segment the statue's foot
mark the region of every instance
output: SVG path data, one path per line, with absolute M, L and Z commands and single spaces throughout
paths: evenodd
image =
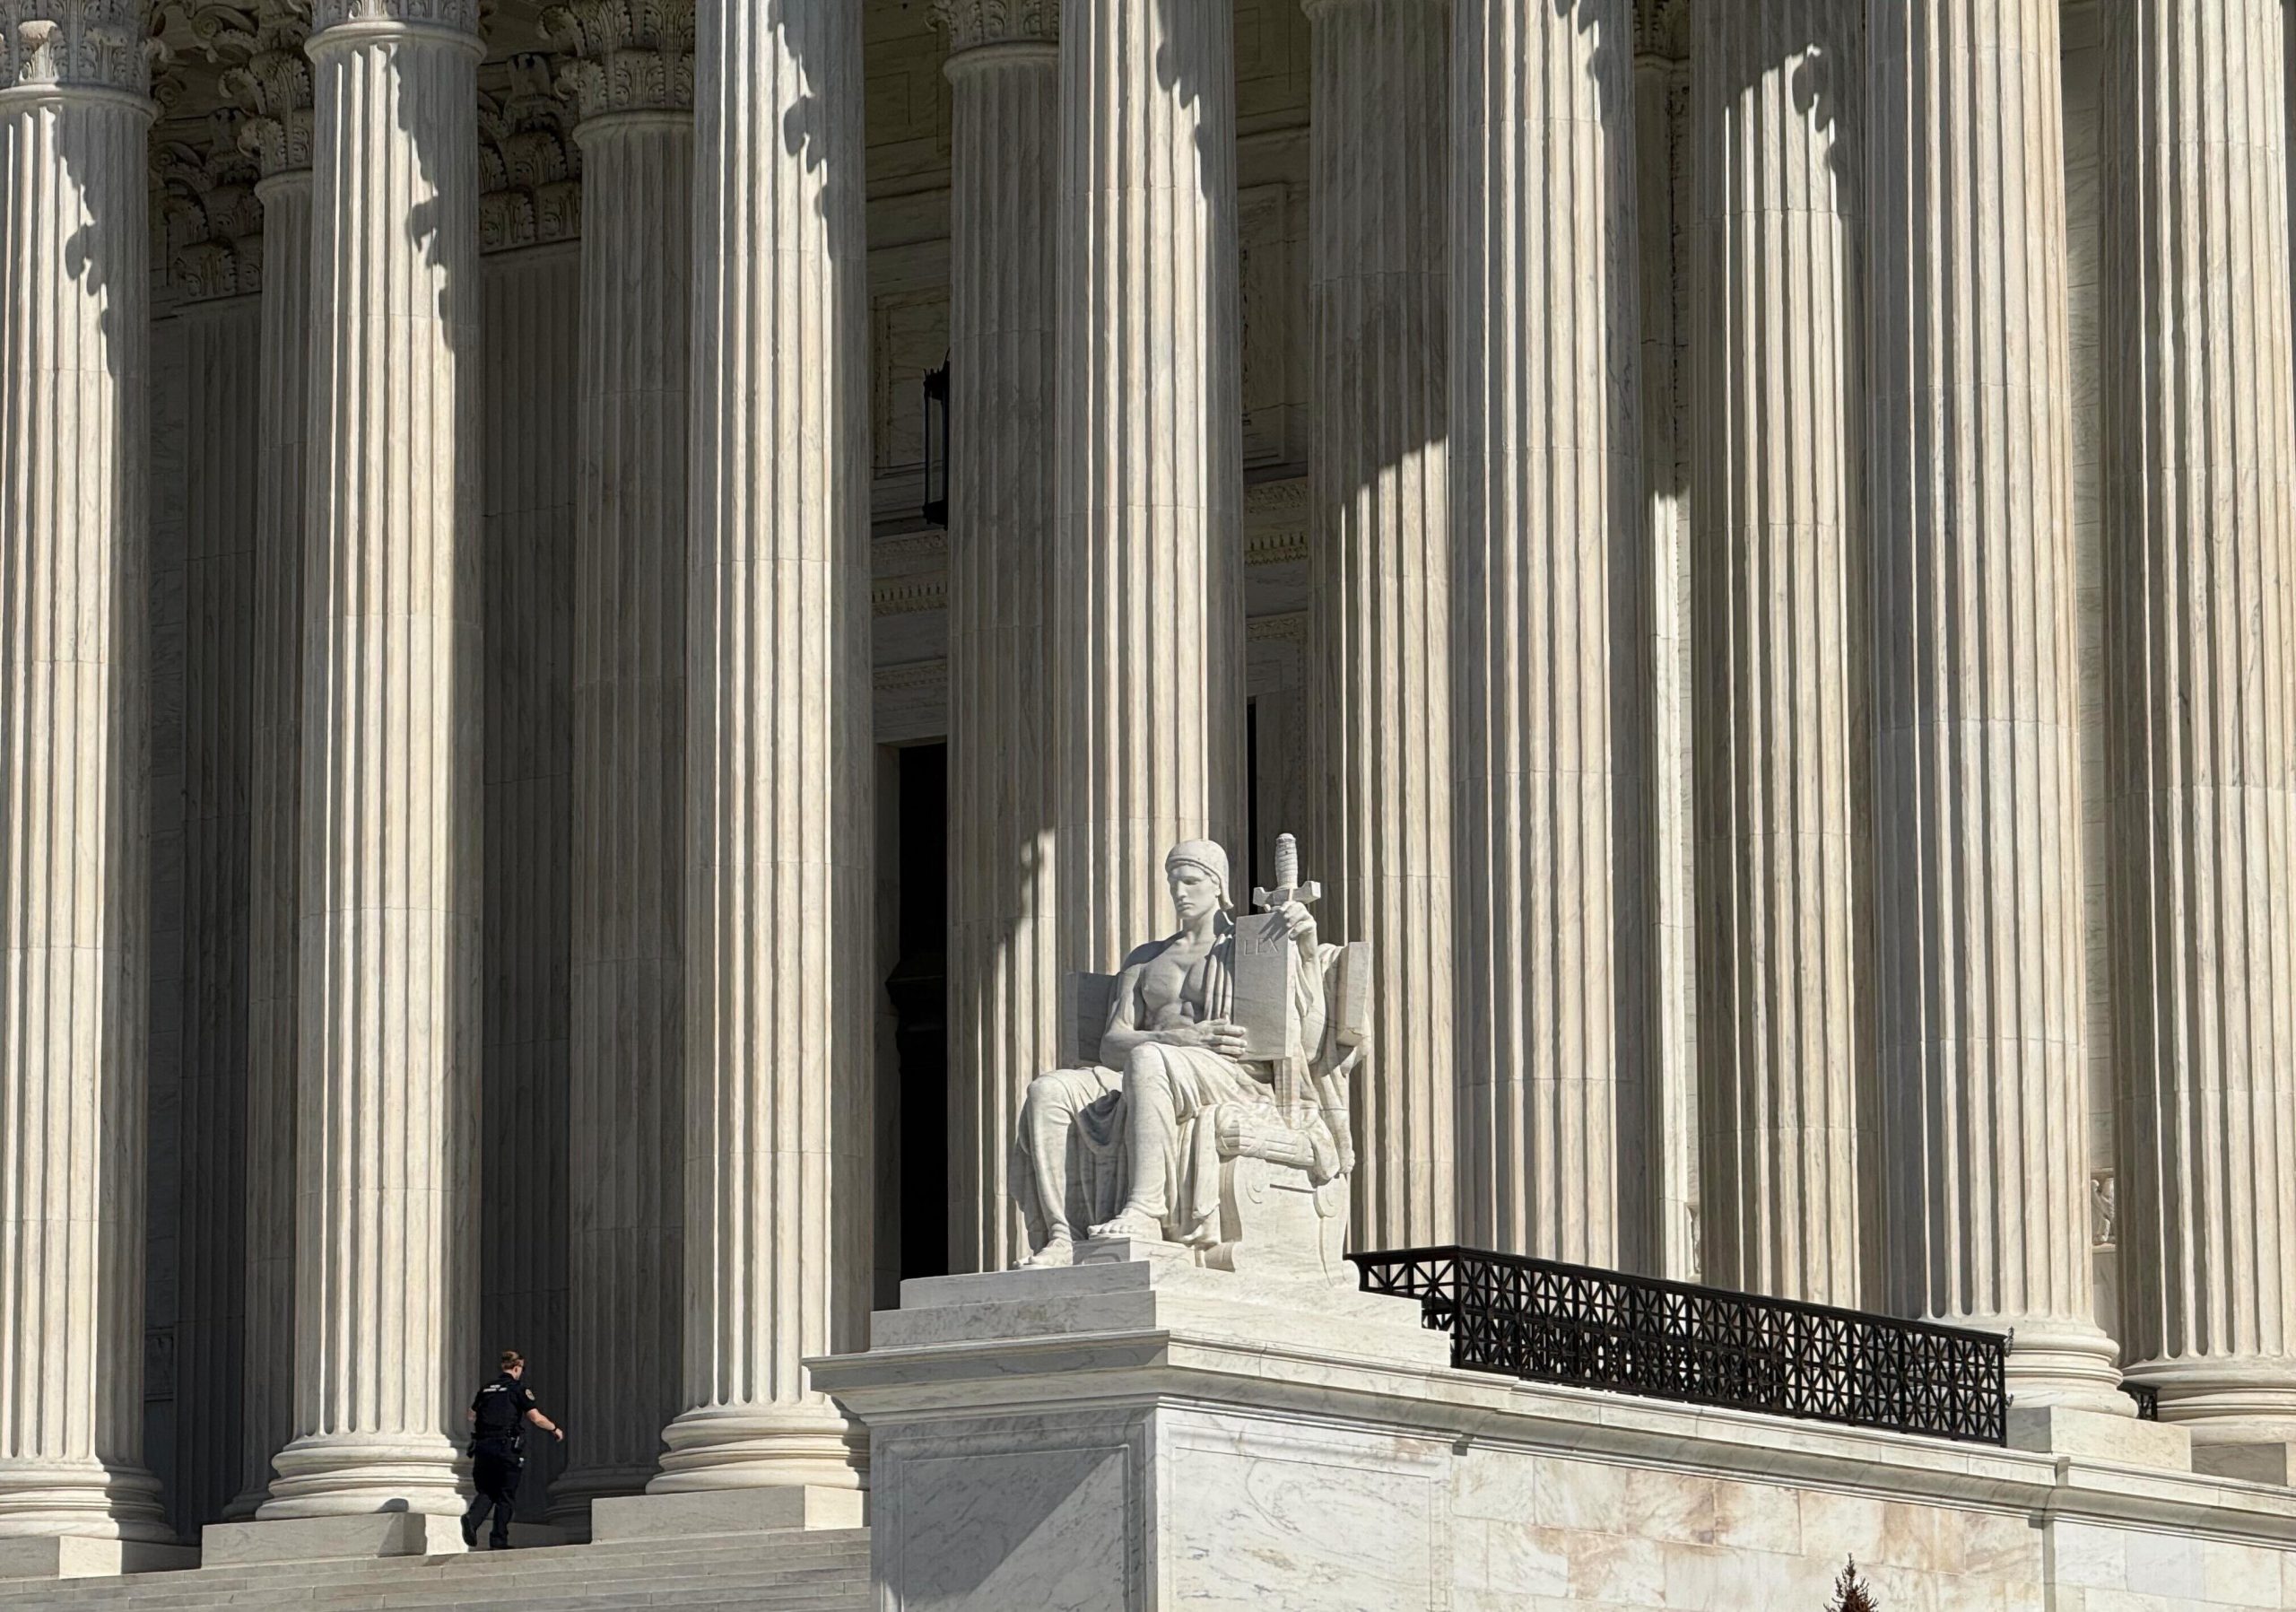
M 1040 1248 L 1013 1262 L 1013 1269 L 1042 1268 L 1071 1266 L 1074 1262 L 1074 1243 L 1066 1234 L 1055 1234 Z
M 1142 1212 L 1128 1210 L 1114 1219 L 1093 1227 L 1089 1234 L 1095 1240 L 1126 1240 L 1140 1242 L 1164 1242 L 1164 1229 L 1155 1217 Z

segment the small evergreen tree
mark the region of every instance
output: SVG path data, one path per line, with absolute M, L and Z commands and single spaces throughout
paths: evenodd
M 1860 1577 L 1851 1556 L 1836 1582 L 1834 1597 L 1828 1612 L 1879 1612 L 1878 1605 L 1867 1586 Z

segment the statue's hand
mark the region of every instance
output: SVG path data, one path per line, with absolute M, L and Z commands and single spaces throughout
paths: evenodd
M 1317 950 L 1318 931 L 1316 919 L 1303 903 L 1295 901 L 1287 903 L 1278 910 L 1286 923 L 1287 937 L 1299 944 L 1302 952 L 1312 957 Z
M 1222 1018 L 1182 1025 L 1163 1033 L 1164 1039 L 1170 1044 L 1184 1047 L 1202 1048 L 1230 1058 L 1241 1059 L 1247 1043 L 1247 1036 L 1243 1030 Z

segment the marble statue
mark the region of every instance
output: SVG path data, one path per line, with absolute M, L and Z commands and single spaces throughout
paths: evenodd
M 1032 1250 L 1022 1266 L 1070 1264 L 1082 1238 L 1175 1246 L 1203 1264 L 1348 1279 L 1341 1261 L 1353 1160 L 1346 1081 L 1361 1055 L 1365 1014 L 1353 1002 L 1369 973 L 1368 947 L 1322 945 L 1309 905 L 1320 892 L 1298 878 L 1296 845 L 1288 834 L 1280 841 L 1277 888 L 1255 892 L 1257 913 L 1234 915 L 1227 856 L 1215 842 L 1191 840 L 1172 847 L 1164 866 L 1178 926 L 1176 933 L 1135 949 L 1117 976 L 1078 975 L 1071 982 L 1077 1046 L 1072 1065 L 1036 1078 L 1022 1106 L 1011 1175 Z

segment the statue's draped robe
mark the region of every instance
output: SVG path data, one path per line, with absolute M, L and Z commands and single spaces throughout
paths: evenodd
M 1064 1175 L 1067 1185 L 1065 1221 L 1076 1236 L 1121 1213 L 1131 1192 L 1127 1085 L 1160 1070 L 1171 1096 L 1173 1123 L 1164 1148 L 1165 1201 L 1144 1206 L 1161 1221 L 1168 1240 L 1205 1246 L 1219 1240 L 1221 1182 L 1216 1118 L 1222 1106 L 1237 1103 L 1271 1111 L 1276 1096 L 1273 1065 L 1239 1061 L 1207 1049 L 1150 1042 L 1134 1049 L 1123 1070 L 1104 1064 L 1055 1071 L 1036 1084 L 1035 1102 L 1045 1106 L 1024 1119 L 1015 1143 L 1011 1178 L 1034 1246 L 1043 1246 L 1051 1226 L 1038 1185 L 1048 1174 Z M 1183 999 L 1178 1007 L 1190 1023 L 1228 1018 L 1233 1005 L 1233 924 L 1222 916 L 1218 938 L 1204 962 L 1202 1003 Z M 1319 1074 L 1325 1041 L 1324 973 L 1337 948 L 1326 946 L 1316 964 L 1294 969 L 1292 1011 Z M 1149 965 L 1179 940 L 1176 935 L 1137 949 L 1118 977 L 1107 1032 L 1150 1028 L 1140 989 Z M 1066 1148 L 1065 1172 L 1040 1172 L 1037 1152 L 1056 1145 Z M 1303 1127 L 1326 1130 L 1331 1117 L 1310 1102 L 1293 1117 Z M 1318 1157 L 1343 1155 L 1345 1140 L 1326 1137 L 1317 1146 Z

